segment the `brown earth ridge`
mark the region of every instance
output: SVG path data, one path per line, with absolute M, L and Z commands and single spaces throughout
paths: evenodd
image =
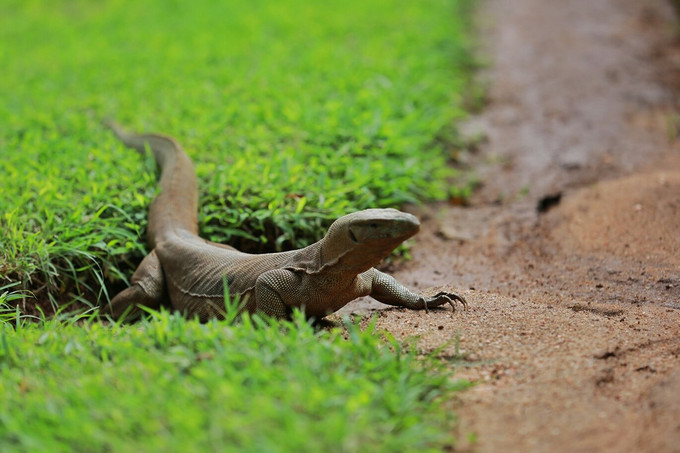
M 464 160 L 476 169 L 483 184 L 468 207 L 441 205 L 413 209 L 424 221 L 413 248 L 413 260 L 400 267 L 394 276 L 414 288 L 463 290 L 472 308 L 467 313 L 433 309 L 429 314 L 382 307 L 365 299 L 352 303 L 341 312 L 378 312 L 378 325 L 399 337 L 418 335 L 424 352 L 451 341 L 442 358 L 464 358 L 455 376 L 479 382 L 451 405 L 459 420 L 457 450 L 490 452 L 507 451 L 638 451 L 661 452 L 680 451 L 680 145 L 679 141 L 680 39 L 672 5 L 666 0 L 567 0 L 559 2 L 536 0 L 485 0 L 478 18 L 490 64 L 484 76 L 489 83 L 489 100 L 484 112 L 464 125 L 465 134 L 486 137 L 479 149 L 463 152 Z

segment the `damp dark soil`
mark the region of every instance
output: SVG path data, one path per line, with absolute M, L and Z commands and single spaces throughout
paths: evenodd
M 464 293 L 472 307 L 467 311 L 433 310 L 427 313 L 388 308 L 364 299 L 347 306 L 342 312 L 378 312 L 378 324 L 398 337 L 420 335 L 420 347 L 426 352 L 449 342 L 441 356 L 460 364 L 455 375 L 479 382 L 451 405 L 459 420 L 457 449 L 477 451 L 680 451 L 680 101 L 680 37 L 670 0 L 565 0 L 557 3 L 538 0 L 485 0 L 478 15 L 490 67 L 482 76 L 490 86 L 486 110 L 463 126 L 464 132 L 482 144 L 463 153 L 463 160 L 478 172 L 482 185 L 466 208 L 445 204 L 413 209 L 424 225 L 413 246 L 413 258 L 393 273 L 403 282 L 425 292 L 444 287 Z

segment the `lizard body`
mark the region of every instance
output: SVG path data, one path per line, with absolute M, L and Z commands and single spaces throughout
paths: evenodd
M 102 311 L 117 319 L 126 314 L 128 320 L 141 316 L 140 305 L 155 309 L 168 305 L 187 316 L 196 316 L 202 321 L 224 315 L 224 281 L 231 296 L 238 295 L 245 303 L 242 309 L 252 313 L 263 313 L 280 318 L 287 317 L 294 306 L 303 309 L 307 316 L 320 318 L 336 311 L 357 297 L 369 295 L 383 303 L 415 309 L 426 309 L 448 303 L 455 309 L 455 300 L 467 307 L 465 299 L 457 294 L 442 292 L 430 298 L 413 293 L 390 276 L 373 268 L 400 244 L 419 230 L 417 217 L 392 209 L 369 209 L 348 214 L 336 220 L 321 240 L 305 248 L 280 253 L 248 254 L 229 246 L 208 241 L 198 236 L 198 188 L 193 164 L 180 145 L 171 137 L 154 134 L 129 134 L 114 123 L 108 123 L 115 135 L 127 146 L 144 153 L 148 146 L 161 170 L 160 192 L 150 204 L 148 222 L 148 241 L 152 251 L 144 258 L 131 279 L 131 286 L 115 296 Z

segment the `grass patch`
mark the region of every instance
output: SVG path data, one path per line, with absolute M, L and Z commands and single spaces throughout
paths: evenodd
M 228 2 L 152 0 L 141 2 L 122 0 L 7 0 L 0 3 L 0 40 L 13 44 L 0 48 L 2 102 L 0 106 L 0 231 L 0 283 L 21 282 L 21 288 L 33 290 L 42 307 L 56 310 L 65 302 L 97 303 L 124 282 L 146 251 L 143 242 L 148 204 L 156 189 L 153 162 L 123 148 L 100 124 L 101 118 L 112 117 L 132 129 L 170 133 L 178 138 L 197 164 L 201 193 L 200 229 L 205 237 L 250 251 L 271 251 L 303 246 L 319 238 L 331 220 L 350 211 L 370 207 L 397 206 L 405 202 L 447 197 L 450 190 L 446 180 L 455 174 L 445 161 L 457 137 L 452 124 L 463 115 L 473 62 L 468 35 L 470 0 L 333 0 L 325 2 L 257 0 Z
M 1 47 L 0 164 L 0 313 L 0 451 L 440 451 L 451 445 L 452 416 L 442 404 L 466 384 L 456 383 L 433 357 L 417 358 L 414 350 L 371 328 L 316 331 L 298 317 L 292 322 L 199 323 L 162 312 L 134 326 L 105 325 L 88 316 L 66 316 L 69 305 L 97 305 L 124 284 L 145 253 L 146 209 L 156 190 L 154 163 L 121 146 L 99 123 L 108 116 L 133 129 L 176 135 L 196 163 L 201 192 L 200 230 L 205 237 L 250 251 L 271 251 L 303 246 L 319 238 L 331 220 L 350 211 L 464 194 L 468 187 L 448 187 L 455 174 L 446 161 L 458 139 L 454 124 L 479 94 L 466 92 L 474 65 L 468 35 L 470 0 L 331 0 L 326 2 L 257 0 L 253 1 L 7 0 L 0 2 L 0 40 L 12 44 Z M 58 315 L 46 322 L 44 312 Z
M 387 334 L 379 335 L 371 324 L 364 332 L 350 323 L 346 330 L 316 331 L 299 316 L 290 322 L 270 322 L 247 318 L 236 327 L 220 321 L 203 324 L 163 312 L 135 326 L 106 326 L 87 317 L 65 323 L 52 320 L 39 323 L 13 322 L 8 314 L 0 325 L 0 407 L 0 451 L 206 451 L 273 452 L 300 451 L 440 451 L 452 444 L 453 415 L 442 404 L 467 383 L 453 380 L 443 365 L 432 357 L 417 357 L 413 349 L 394 340 Z

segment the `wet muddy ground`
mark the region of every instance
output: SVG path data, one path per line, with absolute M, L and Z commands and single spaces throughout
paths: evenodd
M 483 184 L 468 207 L 446 205 L 412 208 L 424 222 L 413 248 L 413 258 L 393 274 L 411 287 L 430 292 L 444 286 L 464 293 L 472 307 L 467 311 L 433 310 L 428 314 L 388 308 L 364 299 L 348 306 L 342 312 L 379 312 L 379 325 L 400 337 L 421 335 L 420 346 L 426 351 L 451 341 L 442 358 L 461 364 L 455 375 L 480 382 L 451 405 L 459 419 L 457 450 L 484 451 L 680 451 L 680 143 L 678 139 L 680 103 L 680 40 L 671 3 L 665 0 L 565 0 L 557 3 L 538 0 L 485 0 L 478 15 L 490 68 L 482 75 L 489 84 L 489 100 L 484 112 L 464 125 L 465 134 L 484 138 L 480 145 L 463 153 L 464 162 L 476 169 Z

